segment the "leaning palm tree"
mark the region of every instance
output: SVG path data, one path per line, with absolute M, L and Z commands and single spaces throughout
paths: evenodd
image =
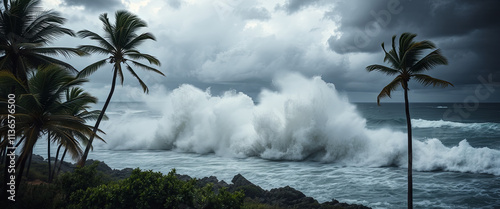
M 395 43 L 396 36 L 392 36 L 392 48 L 388 53 L 382 43 L 382 48 L 385 53 L 384 61 L 389 63 L 390 67 L 379 65 L 372 65 L 365 67 L 369 72 L 374 71 L 379 71 L 391 76 L 397 75 L 395 79 L 382 89 L 377 98 L 377 104 L 380 105 L 380 99 L 384 97 L 391 97 L 391 92 L 395 91 L 400 85 L 404 91 L 405 106 L 408 134 L 408 208 L 412 208 L 412 136 L 411 121 L 409 109 L 408 92 L 409 91 L 408 84 L 411 78 L 425 86 L 431 85 L 441 87 L 454 86 L 449 82 L 431 77 L 422 73 L 438 65 L 447 65 L 447 60 L 435 46 L 432 42 L 426 40 L 418 42 L 413 41 L 417 34 L 403 33 L 399 39 L 399 47 L 397 50 Z M 434 50 L 423 57 L 420 56 L 427 50 Z
M 36 73 L 29 79 L 26 85 L 9 71 L 0 71 L 0 87 L 2 95 L 10 87 L 14 86 L 16 91 L 16 112 L 14 115 L 16 118 L 16 133 L 24 135 L 24 140 L 20 149 L 20 155 L 17 162 L 16 181 L 16 189 L 19 188 L 26 161 L 32 152 L 33 148 L 43 134 L 50 133 L 52 139 L 65 142 L 65 146 L 69 152 L 76 156 L 80 156 L 82 152 L 78 141 L 72 133 L 78 132 L 90 134 L 89 128 L 82 119 L 69 114 L 68 108 L 79 100 L 74 100 L 62 101 L 61 99 L 67 89 L 80 85 L 86 81 L 86 79 L 80 78 L 76 78 L 60 67 L 50 66 L 38 69 Z M 0 101 L 0 103 L 5 103 L 5 101 Z M 3 133 L 6 130 L 1 129 Z
M 67 110 L 68 114 L 83 120 L 87 122 L 96 120 L 100 114 L 100 110 L 95 110 L 89 111 L 90 104 L 97 104 L 97 99 L 89 94 L 79 87 L 76 87 L 66 91 L 65 101 L 73 101 Z M 56 154 L 53 173 L 49 177 L 49 181 L 57 175 L 56 169 L 59 152 L 62 146 L 66 147 L 64 150 L 60 160 L 59 167 L 60 168 L 68 149 L 66 145 L 73 143 L 64 141 L 64 138 L 59 138 L 58 144 L 59 144 Z M 87 125 L 86 131 L 70 131 L 70 134 L 80 141 L 84 144 L 88 143 L 88 138 L 93 134 L 92 130 L 93 126 Z M 80 155 L 72 155 L 74 161 L 79 159 Z M 97 138 L 104 142 L 104 141 L 101 137 L 97 135 Z M 106 120 L 108 119 L 106 115 L 104 115 L 103 119 Z M 103 133 L 100 129 L 99 132 Z
M 54 55 L 62 55 L 67 57 L 73 55 L 84 55 L 85 53 L 77 49 L 64 47 L 47 47 L 48 44 L 57 37 L 64 35 L 74 36 L 73 31 L 62 26 L 66 20 L 59 13 L 52 11 L 45 11 L 41 9 L 39 0 L 3 0 L 3 8 L 0 8 L 0 70 L 9 70 L 18 78 L 24 82 L 28 80 L 28 72 L 34 69 L 37 69 L 39 65 L 46 65 L 51 64 L 75 71 L 77 70 L 69 64 L 61 60 L 51 57 Z
M 148 71 L 154 72 L 164 76 L 162 72 L 154 68 L 136 61 L 139 60 L 145 60 L 154 65 L 160 66 L 160 61 L 152 55 L 142 53 L 137 50 L 137 47 L 146 40 L 155 40 L 155 37 L 150 33 L 137 34 L 138 30 L 148 25 L 137 16 L 126 11 L 117 11 L 115 15 L 115 24 L 111 24 L 106 13 L 102 15 L 98 18 L 102 21 L 105 34 L 104 38 L 96 33 L 86 30 L 79 31 L 77 34 L 83 38 L 89 38 L 98 42 L 98 45 L 83 45 L 78 48 L 89 53 L 98 53 L 110 56 L 92 64 L 83 69 L 79 74 L 80 77 L 88 76 L 107 63 L 111 63 L 112 67 L 113 75 L 110 92 L 93 129 L 94 135 L 91 136 L 81 159 L 78 164 L 84 166 L 96 132 L 103 116 L 108 106 L 114 92 L 117 77 L 119 77 L 122 85 L 123 83 L 123 76 L 122 65 L 138 80 L 145 93 L 149 91 L 147 86 L 138 76 L 130 64 Z

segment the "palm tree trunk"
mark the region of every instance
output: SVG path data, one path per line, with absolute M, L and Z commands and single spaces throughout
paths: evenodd
M 0 150 L 0 165 L 2 165 L 4 161 L 4 157 L 6 156 L 6 152 L 7 146 L 4 147 L 6 148 L 2 148 Z M 3 137 L 3 135 L 1 135 L 0 138 L 0 146 L 1 144 L 0 148 L 1 147 L 4 146 L 2 145 L 3 143 L 7 143 L 7 139 L 8 139 L 7 137 Z M 1 125 L 3 126 L 3 123 L 0 124 Z M 5 141 L 2 140 L 6 139 L 5 140 Z
M 58 157 L 59 157 L 60 150 L 63 144 L 61 143 L 58 147 L 56 153 L 56 155 L 54 165 L 54 169 L 53 169 L 51 177 L 53 178 L 50 179 L 49 180 L 50 183 L 54 177 L 55 178 L 56 169 L 58 161 Z
M 49 130 L 47 139 L 48 141 L 48 180 L 50 183 L 51 175 L 51 161 L 50 157 L 51 159 L 50 154 L 50 132 Z
M 407 124 L 408 140 L 408 195 L 407 199 L 408 203 L 408 209 L 412 209 L 413 207 L 413 197 L 412 199 L 413 194 L 412 189 L 413 189 L 412 184 L 412 129 L 410 113 L 409 108 L 408 93 L 407 82 L 404 89 L 405 107 Z
M 30 156 L 28 160 L 28 165 L 26 173 L 26 177 L 28 177 L 29 173 L 32 160 L 33 153 L 33 149 L 30 154 Z
M 119 63 L 117 66 L 116 64 L 113 73 L 112 83 L 111 87 L 110 92 L 97 120 L 95 126 L 94 126 L 92 135 L 90 137 L 89 141 L 83 154 L 81 158 L 78 163 L 78 166 L 82 167 L 85 166 L 85 163 L 87 159 L 90 148 L 91 147 L 97 131 L 101 121 L 109 104 L 115 89 L 116 84 L 117 72 L 118 70 L 116 66 L 120 67 Z
M 24 146 L 26 147 L 21 154 L 16 165 L 16 169 L 18 170 L 16 174 L 16 180 L 15 185 L 16 193 L 18 193 L 24 170 L 28 156 L 28 155 L 32 154 L 33 148 L 37 140 L 38 136 L 40 132 L 40 128 L 36 127 L 34 127 L 28 132 L 30 133 L 25 133 L 26 139 Z
M 60 172 L 62 164 L 68 149 L 66 147 L 65 149 L 62 156 L 60 161 L 61 161 L 58 168 L 57 172 L 55 176 L 58 176 Z

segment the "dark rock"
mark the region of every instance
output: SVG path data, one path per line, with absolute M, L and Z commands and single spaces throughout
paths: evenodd
M 270 190 L 266 199 L 267 204 L 275 205 L 288 208 L 292 207 L 297 208 L 319 208 L 320 204 L 316 200 L 311 197 L 308 197 L 301 192 L 293 188 L 288 186 L 284 187 Z
M 231 182 L 232 182 L 235 187 L 238 187 L 250 185 L 255 185 L 249 181 L 244 177 L 240 174 L 238 174 L 234 176 Z
M 39 155 L 33 154 L 31 158 L 32 158 L 31 161 L 33 163 L 43 163 L 45 161 L 43 157 Z M 19 156 L 16 156 L 17 159 Z
M 345 203 L 341 203 L 338 201 L 334 199 L 333 200 L 328 202 L 322 203 L 322 205 L 321 209 L 330 209 L 330 208 L 334 209 L 338 208 L 349 209 L 369 209 L 371 208 L 362 205 L 352 204 L 352 205 Z
M 178 179 L 182 181 L 187 181 L 185 182 L 192 180 L 192 178 L 190 176 L 186 175 L 179 174 L 175 174 Z
M 110 173 L 112 170 L 109 166 L 101 161 L 98 161 L 99 162 L 97 167 L 96 168 L 97 171 L 100 171 L 106 173 Z M 95 161 L 96 163 L 96 161 L 91 159 L 86 161 L 86 165 L 92 165 Z
M 196 184 L 197 186 L 201 187 L 205 186 L 205 185 L 210 183 L 216 185 L 217 185 L 219 181 L 218 180 L 215 176 L 211 176 L 209 177 L 205 177 L 201 179 L 198 180 Z
M 246 197 L 253 198 L 261 198 L 265 196 L 265 190 L 249 181 L 240 174 L 237 175 L 232 178 L 232 185 L 229 185 L 229 191 L 232 192 L 239 191 L 243 191 Z

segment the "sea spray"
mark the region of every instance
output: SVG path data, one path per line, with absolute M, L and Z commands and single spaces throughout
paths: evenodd
M 108 142 L 105 147 L 111 149 L 161 149 L 200 153 L 214 153 L 221 156 L 245 158 L 253 156 L 274 160 L 310 160 L 339 163 L 349 166 L 367 166 L 371 167 L 390 166 L 406 167 L 407 150 L 406 133 L 385 129 L 366 129 L 366 120 L 356 111 L 356 106 L 350 103 L 347 98 L 336 91 L 335 86 L 324 81 L 319 77 L 307 78 L 294 73 L 274 79 L 276 91 L 263 90 L 259 96 L 257 104 L 247 95 L 233 91 L 229 91 L 217 96 L 212 95 L 209 90 L 203 91 L 191 85 L 184 84 L 170 92 L 145 98 L 145 100 L 161 100 L 161 105 L 150 106 L 160 116 L 137 115 L 123 114 L 118 117 L 112 117 L 104 130 L 108 133 L 105 137 Z M 500 151 L 488 148 L 473 148 L 465 141 L 460 142 L 457 146 L 447 147 L 437 139 L 414 139 L 414 169 L 421 171 L 443 170 L 450 171 L 485 173 L 500 175 Z M 440 121 L 436 123 L 417 119 L 415 128 L 426 127 L 438 127 L 444 125 L 457 126 L 455 122 Z

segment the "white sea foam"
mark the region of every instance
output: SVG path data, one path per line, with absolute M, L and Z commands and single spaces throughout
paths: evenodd
M 432 120 L 416 119 L 412 119 L 412 127 L 417 128 L 433 128 L 450 127 L 455 128 L 476 129 L 489 129 L 496 130 L 500 129 L 500 124 L 496 123 L 466 123 L 449 121 L 439 120 Z
M 113 149 L 174 149 L 185 152 L 206 153 L 214 153 L 221 156 L 238 157 L 242 158 L 252 156 L 276 160 L 302 160 L 307 159 L 328 162 L 333 162 L 356 166 L 369 166 L 373 167 L 393 165 L 405 167 L 407 162 L 407 134 L 387 129 L 371 130 L 366 128 L 366 120 L 358 114 L 354 105 L 348 102 L 347 98 L 337 92 L 334 85 L 324 82 L 320 77 L 308 78 L 295 74 L 291 74 L 275 79 L 276 91 L 263 90 L 260 95 L 259 104 L 255 105 L 253 100 L 246 94 L 229 91 L 219 96 L 211 95 L 209 91 L 204 91 L 189 85 L 183 85 L 166 94 L 158 95 L 152 94 L 150 98 L 163 98 L 162 105 L 154 107 L 156 112 L 160 112 L 161 117 L 155 118 L 126 114 L 113 118 L 104 129 L 108 133 L 106 137 L 108 143 L 106 147 Z M 471 147 L 465 140 L 452 147 L 446 147 L 437 139 L 430 139 L 426 141 L 414 141 L 414 169 L 422 171 L 439 170 L 486 173 L 500 175 L 500 150 Z M 461 126 L 460 123 L 441 121 L 427 121 L 418 119 L 413 121 L 415 127 L 439 127 L 444 125 Z

